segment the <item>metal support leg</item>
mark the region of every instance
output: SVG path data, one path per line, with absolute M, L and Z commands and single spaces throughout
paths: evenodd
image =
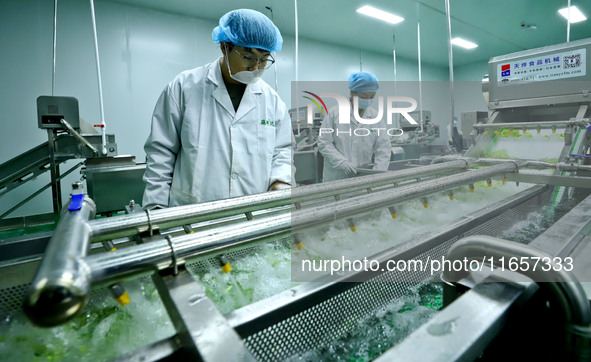
M 55 134 L 53 129 L 48 129 L 48 143 L 50 160 L 50 164 L 52 196 L 52 201 L 54 214 L 54 218 L 57 223 L 61 210 L 62 199 L 61 194 L 61 188 L 60 175 L 59 164 L 55 160 Z

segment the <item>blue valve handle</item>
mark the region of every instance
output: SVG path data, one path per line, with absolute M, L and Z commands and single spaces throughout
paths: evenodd
M 75 194 L 71 196 L 71 201 L 68 210 L 71 211 L 79 210 L 81 209 L 84 198 L 84 194 Z

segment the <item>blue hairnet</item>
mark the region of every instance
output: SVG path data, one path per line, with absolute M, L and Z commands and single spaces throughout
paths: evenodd
M 222 16 L 219 21 L 219 25 L 212 31 L 212 37 L 215 43 L 228 42 L 243 47 L 263 49 L 269 51 L 281 51 L 283 40 L 279 30 L 268 17 L 257 11 L 246 9 L 240 9 L 231 11 Z
M 357 72 L 350 75 L 348 79 L 349 83 L 348 84 L 349 89 L 356 92 L 376 92 L 379 88 L 379 82 L 376 76 L 371 73 L 367 72 Z

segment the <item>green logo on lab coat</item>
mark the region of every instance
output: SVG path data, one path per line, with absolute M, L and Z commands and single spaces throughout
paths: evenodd
M 261 120 L 261 125 L 267 125 L 275 127 L 275 125 L 274 121 L 265 120 Z

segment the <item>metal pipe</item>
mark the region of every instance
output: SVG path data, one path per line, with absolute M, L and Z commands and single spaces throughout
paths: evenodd
M 290 232 L 291 224 L 291 214 L 287 211 L 280 214 L 220 227 L 213 230 L 207 230 L 177 237 L 167 237 L 147 243 L 116 250 L 112 252 L 91 255 L 84 259 L 91 272 L 92 283 L 110 281 L 140 272 L 166 268 L 185 264 L 186 260 L 210 249 L 222 245 L 232 245 L 239 242 L 252 241 L 271 235 Z
M 86 147 L 97 156 L 99 156 L 99 154 L 97 150 L 85 139 L 77 132 L 75 130 L 64 118 L 60 119 L 61 124 L 66 128 L 67 132 L 71 135 L 82 144 Z
M 455 112 L 454 106 L 455 101 L 454 96 L 454 83 L 453 60 L 453 52 L 451 40 L 451 26 L 450 11 L 450 7 L 449 0 L 445 0 L 446 19 L 447 23 L 448 37 L 448 57 L 450 80 L 451 114 L 450 120 L 454 118 Z
M 94 217 L 96 212 L 96 206 L 90 198 L 85 196 L 78 209 L 68 210 L 76 207 L 75 201 L 70 201 L 70 206 L 63 209 L 62 217 L 55 230 L 45 252 L 43 260 L 29 289 L 24 305 L 24 310 L 31 322 L 40 326 L 49 327 L 58 325 L 68 320 L 76 314 L 84 307 L 90 287 L 90 271 L 82 258 L 87 254 L 89 243 L 89 233 L 86 221 Z M 78 191 L 72 192 L 81 192 L 82 183 L 77 183 Z
M 571 0 L 568 0 L 567 5 L 567 37 L 566 42 L 568 43 L 570 40 L 570 29 L 571 17 L 570 19 L 571 13 Z
M 245 213 L 265 209 L 290 205 L 292 190 L 280 190 L 272 192 L 216 201 L 201 204 L 189 205 L 153 210 L 146 213 L 138 213 L 103 219 L 92 220 L 88 222 L 92 240 L 100 241 L 129 236 L 148 231 L 163 229 Z
M 103 148 L 102 151 L 103 155 L 107 156 L 106 139 L 106 126 L 104 118 L 103 94 L 102 87 L 101 74 L 98 44 L 94 6 L 94 1 L 90 0 L 91 15 L 93 31 L 95 52 L 97 73 L 98 88 L 99 102 L 99 106 L 101 122 L 102 136 L 102 144 Z
M 426 195 L 480 180 L 499 174 L 517 172 L 518 166 L 514 162 L 489 167 L 457 175 L 448 176 L 416 185 L 410 185 L 373 194 L 359 196 L 321 206 L 273 215 L 181 236 L 163 238 L 146 243 L 117 250 L 112 252 L 92 255 L 84 259 L 90 270 L 92 282 L 114 281 L 118 278 L 145 271 L 160 269 L 182 264 L 189 258 L 195 257 L 215 247 L 224 246 L 229 247 L 236 243 L 248 240 L 253 241 L 273 234 L 288 233 L 321 226 L 333 222 L 337 219 L 342 219 Z
M 431 160 L 430 165 L 433 165 L 442 162 L 446 162 L 446 160 L 454 160 L 462 159 L 467 161 L 471 163 L 474 163 L 474 160 L 472 160 L 469 158 L 465 158 L 461 157 L 458 155 L 446 155 L 444 156 L 438 156 Z
M 556 165 L 558 170 L 563 171 L 586 171 L 591 172 L 591 165 L 570 164 L 564 163 L 559 163 L 557 164 Z
M 59 163 L 56 160 L 56 130 L 52 129 L 47 129 L 48 139 L 48 144 L 50 164 L 51 190 L 52 188 L 52 200 L 54 215 L 54 219 L 57 224 L 58 219 L 61 212 L 62 201 Z
M 362 72 L 363 71 L 362 66 L 362 49 L 360 48 L 359 60 L 360 62 L 360 72 Z
M 420 37 L 421 33 L 420 28 L 420 19 L 417 23 L 417 38 L 418 58 L 417 60 L 418 64 L 419 86 L 419 110 L 420 124 L 420 128 L 421 134 L 424 130 L 423 106 L 422 101 L 422 80 L 421 57 L 421 41 Z M 419 4 L 417 4 L 418 9 Z
M 295 79 L 296 85 L 299 78 L 298 78 L 299 54 L 299 45 L 298 12 L 298 7 L 297 0 L 294 0 L 294 10 L 295 32 Z M 297 85 L 296 88 L 297 90 Z
M 306 228 L 317 227 L 330 223 L 337 219 L 347 218 L 381 208 L 386 208 L 402 202 L 428 195 L 432 193 L 439 192 L 499 175 L 517 172 L 522 163 L 514 162 L 496 165 L 480 169 L 439 178 L 390 190 L 353 197 L 336 203 L 292 212 L 292 231 L 301 231 Z
M 55 80 L 56 58 L 56 50 L 57 28 L 57 14 L 58 0 L 54 0 L 54 12 L 53 33 L 53 46 L 52 67 L 52 96 L 54 95 L 55 85 Z
M 591 322 L 591 310 L 585 293 L 574 274 L 557 265 L 553 262 L 547 263 L 550 268 L 534 267 L 534 263 L 544 260 L 553 260 L 552 256 L 541 251 L 524 245 L 484 235 L 473 235 L 462 239 L 454 244 L 448 252 L 447 259 L 451 262 L 469 260 L 488 261 L 493 260 L 495 266 L 500 266 L 501 258 L 509 259 L 516 258 L 521 263 L 527 263 L 528 267 L 519 267 L 519 272 L 539 283 L 540 287 L 548 289 L 557 299 L 563 311 L 568 322 L 581 326 L 588 326 Z M 448 282 L 457 282 L 468 274 L 468 270 L 455 271 L 451 268 L 443 270 L 443 279 Z
M 466 160 L 472 163 L 481 164 L 495 164 L 520 161 L 525 163 L 520 167 L 529 168 L 539 168 L 554 169 L 560 171 L 591 171 L 591 166 L 587 165 L 564 163 L 552 163 L 543 161 L 533 160 L 523 160 L 505 159 L 487 158 L 471 159 L 467 158 Z
M 278 88 L 277 69 L 277 63 L 276 61 L 273 65 L 274 69 L 274 74 L 275 86 L 274 88 L 276 92 L 278 92 Z M 272 7 L 266 6 L 266 9 L 268 9 L 271 15 L 271 20 L 274 24 L 274 15 Z M 276 52 L 275 55 L 276 57 Z
M 396 96 L 396 91 L 397 73 L 396 52 L 395 40 L 395 36 L 393 33 L 393 59 L 394 85 L 394 96 Z
M 469 166 L 469 162 L 464 160 L 458 160 L 443 164 L 396 171 L 320 184 L 299 187 L 288 190 L 284 190 L 194 205 L 189 205 L 151 211 L 147 214 L 130 214 L 104 219 L 93 220 L 88 222 L 92 240 L 97 242 L 117 238 L 135 235 L 146 231 L 180 226 L 202 221 L 210 220 L 274 207 L 286 206 L 296 202 L 302 202 L 385 185 L 401 181 L 434 175 L 456 170 L 464 170 Z
M 555 121 L 533 122 L 526 122 L 504 123 L 479 124 L 475 124 L 472 126 L 476 129 L 495 128 L 531 128 L 544 127 L 577 125 L 585 127 L 589 124 L 589 119 L 585 119 L 564 121 Z
M 292 191 L 292 198 L 294 202 L 302 202 L 360 190 L 382 186 L 392 183 L 440 174 L 445 171 L 464 170 L 468 168 L 471 163 L 467 160 L 462 159 L 441 164 L 421 166 L 414 168 L 382 173 L 360 177 L 335 181 L 334 182 L 317 184 L 295 188 Z

